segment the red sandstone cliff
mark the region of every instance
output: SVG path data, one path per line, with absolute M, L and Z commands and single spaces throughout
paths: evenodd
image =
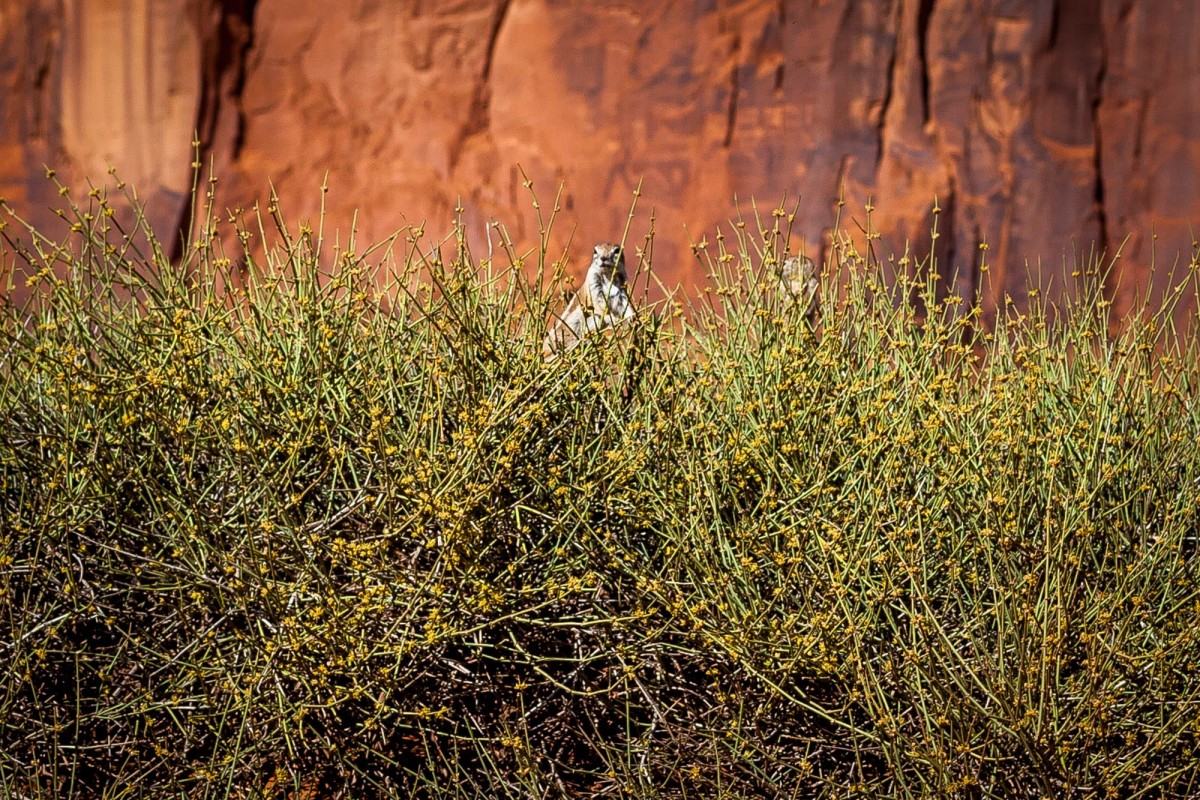
M 855 216 L 872 196 L 886 252 L 929 248 L 929 211 L 935 193 L 943 210 L 938 255 L 970 284 L 982 239 L 1000 282 L 1014 291 L 1025 283 L 1026 262 L 1054 267 L 1097 244 L 1112 253 L 1127 235 L 1119 304 L 1147 280 L 1152 232 L 1160 266 L 1191 250 L 1190 224 L 1200 221 L 1200 4 L 1184 0 L 776 0 L 682 4 L 666 2 L 553 3 L 548 0 L 467 0 L 439 2 L 344 0 L 333 13 L 309 0 L 0 0 L 0 195 L 41 221 L 56 198 L 41 174 L 47 162 L 75 185 L 103 178 L 110 163 L 148 200 L 159 230 L 176 230 L 185 216 L 194 130 L 222 176 L 221 205 L 249 207 L 273 180 L 289 218 L 313 217 L 327 171 L 329 222 L 345 231 L 356 208 L 361 240 L 376 240 L 407 222 L 426 220 L 431 233 L 447 229 L 459 196 L 472 232 L 496 218 L 525 245 L 535 240 L 534 220 L 516 165 L 524 167 L 547 206 L 559 182 L 567 183 L 559 231 L 576 227 L 575 252 L 620 233 L 637 181 L 644 180 L 637 235 L 657 210 L 655 266 L 665 283 L 700 279 L 684 230 L 706 234 L 734 214 L 733 196 L 767 205 L 799 196 L 798 232 L 812 249 L 821 246 L 841 184 Z

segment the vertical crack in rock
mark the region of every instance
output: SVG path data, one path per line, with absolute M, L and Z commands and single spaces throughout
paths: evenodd
M 974 277 L 972 263 L 963 271 L 956 262 L 958 254 L 958 227 L 956 223 L 958 216 L 956 187 L 953 175 L 948 175 L 946 194 L 938 198 L 941 210 L 937 240 L 931 241 L 931 252 L 941 251 L 938 255 L 938 272 L 945 278 L 936 283 L 936 297 L 939 302 L 953 292 L 964 298 L 973 295 Z
M 983 296 L 982 273 L 982 267 L 987 254 L 980 248 L 986 239 L 981 228 L 977 222 L 972 228 L 972 235 L 970 242 L 969 278 L 970 294 L 964 296 L 972 308 L 978 305 L 986 305 L 986 300 Z
M 201 41 L 200 83 L 196 114 L 195 130 L 199 145 L 198 164 L 209 164 L 216 153 L 224 153 L 230 161 L 236 160 L 244 145 L 246 118 L 243 102 L 248 56 L 255 42 L 255 14 L 258 0 L 214 0 L 197 8 L 197 34 Z M 169 251 L 173 260 L 182 259 L 185 240 L 184 231 L 190 230 L 199 197 L 194 195 L 182 208 Z M 231 140 L 227 142 L 218 142 L 222 119 L 232 118 Z
M 466 142 L 474 136 L 484 133 L 490 128 L 491 78 L 498 40 L 511 6 L 511 0 L 501 0 L 489 31 L 481 70 L 476 83 L 466 121 L 450 145 L 448 155 L 448 170 L 453 171 L 460 161 Z
M 929 31 L 935 0 L 920 0 L 917 18 L 917 54 L 920 79 L 920 97 L 922 112 L 922 124 L 926 124 L 931 120 L 930 97 L 930 74 L 928 60 L 928 53 Z
M 506 19 L 511 5 L 511 0 L 502 0 L 499 7 L 490 32 L 485 55 L 485 59 L 481 75 L 482 85 L 487 86 L 489 83 L 499 34 Z
M 1105 95 L 1105 90 L 1110 54 L 1106 37 L 1107 31 L 1102 31 L 1100 39 L 1100 56 L 1094 77 L 1094 94 L 1091 100 L 1091 118 L 1093 134 L 1093 160 L 1094 184 L 1093 205 L 1096 216 L 1101 260 L 1106 258 L 1112 263 L 1113 254 L 1110 249 L 1106 202 L 1106 192 L 1102 149 L 1104 144 L 1100 112 Z M 1115 300 L 1122 277 L 1118 274 L 1115 281 L 1105 280 L 1102 286 L 1103 295 L 1110 303 Z
M 1044 52 L 1050 52 L 1054 50 L 1057 45 L 1061 23 L 1061 19 L 1063 11 L 1061 3 L 1057 0 L 1053 0 L 1052 4 L 1050 19 L 1050 27 L 1047 36 Z
M 34 65 L 31 86 L 33 95 L 36 99 L 30 110 L 30 127 L 29 132 L 32 138 L 44 138 L 47 133 L 47 126 L 44 112 L 47 106 L 46 95 L 49 90 L 49 82 L 54 55 L 54 43 L 52 37 L 47 37 L 45 45 Z
M 204 48 L 202 53 L 200 97 L 197 112 L 197 128 L 202 144 L 202 156 L 209 155 L 218 145 L 213 140 L 222 115 L 228 112 L 222 106 L 227 101 L 233 102 L 234 126 L 230 157 L 236 157 L 244 144 L 245 114 L 242 105 L 242 95 L 246 77 L 247 58 L 255 40 L 254 17 L 258 0 L 215 0 L 211 13 L 216 16 L 215 24 L 207 31 L 205 21 L 201 22 L 199 34 Z
M 59 21 L 51 14 L 47 14 L 35 7 L 25 12 L 26 35 L 30 41 L 34 62 L 30 69 L 31 74 L 30 87 L 36 100 L 30 104 L 27 133 L 30 139 L 43 139 L 49 136 L 50 120 L 46 120 L 46 111 L 49 107 L 47 95 L 55 89 L 51 79 L 59 40 Z M 41 40 L 41 48 L 36 47 Z
M 1103 252 L 1107 252 L 1109 245 L 1102 149 L 1103 135 L 1100 117 L 1100 109 L 1104 96 L 1105 82 L 1107 74 L 1109 56 L 1106 42 L 1101 38 L 1101 55 L 1095 78 L 1095 93 L 1091 105 L 1094 146 L 1093 166 L 1094 172 L 1094 204 L 1101 247 Z
M 741 49 L 741 39 L 740 34 L 734 37 L 732 48 L 733 62 L 730 74 L 729 96 L 727 108 L 727 121 L 725 135 L 723 141 L 723 147 L 727 149 L 731 147 L 736 123 L 738 104 Z
M 851 163 L 851 156 L 848 154 L 843 154 L 839 161 L 835 179 L 835 189 L 838 200 L 838 206 L 839 210 L 844 204 L 845 196 L 845 186 L 848 176 Z
M 1143 91 L 1140 95 L 1137 105 L 1137 111 L 1133 139 L 1131 162 L 1134 167 L 1140 167 L 1144 148 L 1147 116 L 1150 99 L 1148 91 Z
M 785 75 L 785 71 L 786 57 L 781 57 L 780 63 L 775 72 L 774 90 L 776 98 L 779 99 L 783 97 L 783 90 Z M 781 43 L 781 50 L 783 50 L 782 43 L 786 38 L 787 34 L 786 27 L 787 18 L 786 7 L 786 0 L 779 0 L 777 7 L 778 22 L 780 31 Z
M 232 156 L 235 156 L 241 152 L 245 141 L 246 115 L 243 99 L 243 90 L 246 78 L 248 56 L 255 43 L 255 14 L 259 0 L 242 0 L 239 21 L 244 31 L 240 36 L 236 64 L 231 91 L 236 100 L 236 126 L 233 145 Z
M 895 10 L 895 27 L 897 34 L 892 44 L 887 64 L 884 91 L 880 107 L 878 120 L 876 124 L 876 150 L 875 169 L 876 175 L 883 164 L 885 144 L 887 119 L 888 111 L 895 93 L 896 69 L 903 31 L 901 29 L 903 14 L 902 3 L 897 3 Z

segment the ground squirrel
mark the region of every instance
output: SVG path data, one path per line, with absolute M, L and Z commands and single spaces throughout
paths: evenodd
M 571 301 L 563 314 L 557 317 L 544 341 L 544 355 L 548 359 L 575 346 L 589 333 L 599 331 L 632 317 L 634 313 L 626 291 L 627 278 L 624 255 L 619 244 L 603 243 L 596 246 L 583 285 Z
M 789 307 L 793 305 L 802 307 L 805 318 L 811 322 L 817 311 L 819 283 L 815 266 L 811 259 L 806 256 L 789 256 L 782 264 L 780 276 L 780 291 Z

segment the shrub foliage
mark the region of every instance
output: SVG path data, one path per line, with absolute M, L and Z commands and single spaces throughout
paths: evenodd
M 549 797 L 617 793 L 638 797 L 1188 797 L 1200 792 L 1199 424 L 1197 338 L 1172 326 L 1173 307 L 1196 295 L 1195 258 L 1166 298 L 1112 326 L 1099 265 L 1082 263 L 1056 307 L 1031 294 L 984 325 L 977 298 L 951 296 L 931 259 L 882 262 L 839 233 L 830 244 L 817 326 L 778 298 L 771 275 L 783 257 L 790 218 L 781 210 L 693 248 L 711 275 L 696 302 L 643 304 L 636 320 L 546 364 L 540 350 L 554 296 L 545 245 L 523 256 L 505 243 L 493 259 L 471 254 L 460 225 L 440 243 L 413 229 L 363 255 L 283 224 L 202 224 L 181 259 L 169 259 L 143 223 L 121 228 L 103 190 L 63 210 L 73 233 L 60 244 L 28 228 L 5 206 L 3 259 L 34 299 L 4 307 L 0 344 L 0 781 L 6 796 L 316 797 L 321 796 Z

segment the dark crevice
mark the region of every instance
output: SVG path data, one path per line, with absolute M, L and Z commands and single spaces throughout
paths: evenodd
M 222 147 L 216 140 L 222 119 L 233 113 L 232 138 L 228 145 L 228 158 L 235 160 L 244 146 L 246 121 L 242 100 L 247 73 L 247 62 L 255 40 L 254 17 L 259 0 L 214 0 L 209 4 L 200 6 L 196 21 L 197 35 L 202 43 L 199 98 L 197 106 L 195 131 L 198 144 L 198 163 L 207 166 Z M 185 241 L 195 215 L 194 204 L 201 200 L 194 195 L 183 207 L 176 235 L 170 246 L 171 259 L 177 261 L 182 258 Z
M 730 74 L 729 97 L 727 111 L 727 125 L 723 143 L 724 148 L 731 148 L 736 122 L 739 92 L 740 58 L 741 41 L 739 36 L 735 36 L 733 43 L 733 63 Z
M 1053 51 L 1057 45 L 1059 33 L 1061 25 L 1062 9 L 1061 4 L 1055 0 L 1052 5 L 1050 29 L 1048 33 L 1045 51 L 1048 52 Z
M 917 24 L 918 64 L 920 80 L 920 94 L 923 124 L 928 123 L 931 117 L 930 100 L 930 76 L 928 64 L 928 47 L 930 23 L 935 0 L 920 0 L 917 18 Z
M 984 330 L 990 330 L 991 324 L 986 318 L 989 302 L 982 296 L 981 277 L 981 266 L 986 254 L 980 247 L 985 240 L 980 227 L 977 223 L 972 226 L 966 270 L 966 280 L 959 285 L 963 287 L 958 293 L 964 302 L 958 306 L 957 321 L 961 328 L 959 344 L 971 347 L 977 340 L 978 330 L 982 326 Z
M 1136 165 L 1140 164 L 1143 151 L 1146 128 L 1146 121 L 1150 98 L 1149 91 L 1144 91 L 1139 94 L 1135 126 L 1134 130 L 1132 154 L 1132 162 Z
M 776 70 L 774 90 L 777 98 L 782 97 L 785 74 L 787 32 L 786 28 L 787 22 L 787 0 L 778 0 L 777 10 L 780 34 L 781 54 L 781 61 Z
M 483 83 L 486 85 L 490 79 L 499 34 L 506 19 L 511 5 L 511 0 L 502 0 L 490 31 L 485 55 L 485 59 L 481 75 Z
M 258 0 L 219 0 L 214 13 L 218 16 L 213 36 L 207 36 L 201 23 L 201 41 L 211 42 L 202 56 L 202 81 L 197 119 L 197 130 L 202 143 L 203 155 L 212 150 L 215 144 L 213 140 L 223 111 L 222 104 L 229 99 L 234 100 L 236 117 L 231 145 L 231 157 L 236 157 L 244 145 L 245 133 L 245 116 L 241 101 L 246 78 L 247 59 L 254 42 L 254 17 Z
M 237 68 L 234 74 L 231 89 L 233 96 L 237 98 L 237 118 L 231 155 L 235 157 L 241 152 L 245 142 L 246 114 L 242 100 L 247 71 L 247 62 L 249 54 L 255 42 L 255 28 L 254 19 L 259 0 L 242 0 L 239 19 L 243 31 L 238 47 Z
M 845 189 L 851 163 L 851 156 L 848 154 L 843 154 L 839 160 L 838 166 L 835 179 L 835 197 L 840 205 L 845 199 Z
M 976 222 L 973 226 L 973 233 L 970 243 L 970 257 L 968 261 L 970 294 L 965 297 L 973 303 L 975 298 L 982 296 L 982 268 L 986 258 L 986 251 L 982 248 L 986 240 L 980 225 Z
M 957 220 L 957 188 L 953 175 L 947 175 L 947 192 L 936 199 L 940 208 L 938 238 L 931 241 L 931 252 L 937 252 L 938 270 L 944 278 L 938 282 L 936 296 L 939 301 L 944 300 L 952 291 L 964 297 L 971 296 L 962 284 L 963 278 L 957 265 L 959 256 Z M 966 280 L 973 282 L 974 264 L 968 266 Z
M 1104 87 L 1107 74 L 1108 53 L 1106 44 L 1102 40 L 1100 61 L 1095 78 L 1095 92 L 1091 106 L 1094 146 L 1093 168 L 1095 173 L 1094 194 L 1094 204 L 1101 247 L 1106 251 L 1109 245 L 1102 149 L 1102 127 L 1100 119 L 1100 109 L 1104 94 Z
M 50 55 L 48 51 L 44 58 L 39 60 L 35 71 L 32 85 L 35 93 L 40 95 L 45 89 L 50 72 Z
M 489 31 L 482 65 L 479 77 L 476 83 L 466 122 L 450 145 L 448 156 L 448 168 L 452 170 L 459 164 L 465 144 L 471 137 L 483 133 L 490 127 L 491 77 L 498 42 L 511 5 L 511 0 L 502 0 L 497 9 Z
M 896 79 L 896 67 L 898 59 L 898 52 L 901 45 L 900 37 L 898 36 L 892 45 L 886 70 L 885 85 L 878 118 L 876 125 L 877 129 L 876 134 L 877 143 L 875 165 L 877 170 L 882 163 L 884 155 L 884 143 L 887 114 L 895 91 L 894 83 Z M 902 13 L 898 7 L 896 14 Z
M 43 111 L 46 105 L 44 100 L 51 69 L 51 55 L 48 51 L 43 58 L 39 60 L 33 76 L 32 87 L 36 100 L 33 104 L 32 113 L 31 138 L 42 138 L 46 133 Z

